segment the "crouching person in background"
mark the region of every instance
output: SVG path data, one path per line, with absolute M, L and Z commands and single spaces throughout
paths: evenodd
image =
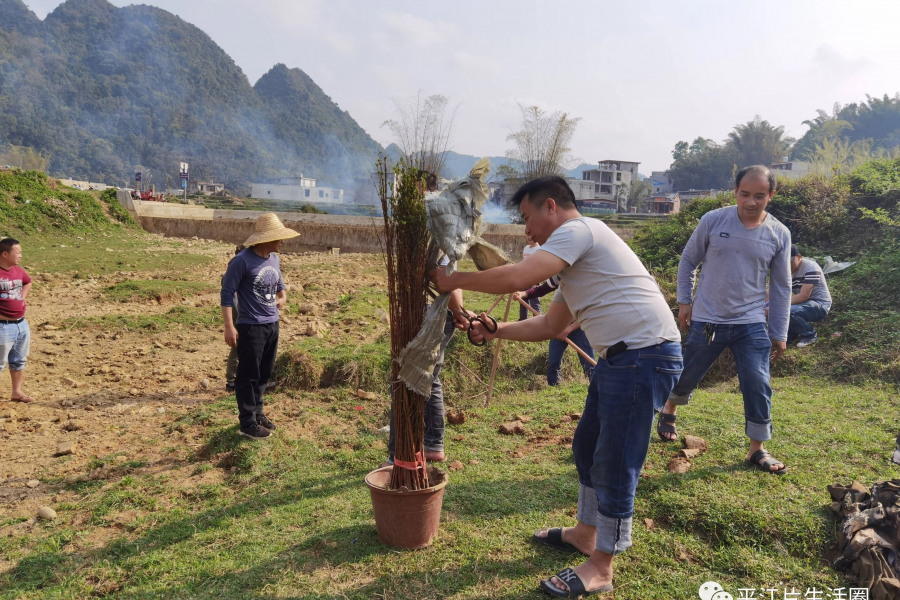
M 832 300 L 822 268 L 812 260 L 803 257 L 797 245 L 791 245 L 790 263 L 792 275 L 792 292 L 788 333 L 788 344 L 797 340 L 797 347 L 801 348 L 816 342 L 818 338 L 816 331 L 810 323 L 822 321 L 830 311 Z

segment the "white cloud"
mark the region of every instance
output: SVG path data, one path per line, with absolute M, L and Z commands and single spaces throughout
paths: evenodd
M 461 41 L 461 32 L 455 24 L 442 21 L 432 21 L 407 13 L 389 13 L 381 17 L 383 25 L 400 37 L 392 39 L 401 43 L 407 43 L 419 48 L 429 48 L 441 44 Z
M 863 57 L 849 58 L 843 55 L 830 44 L 824 44 L 817 47 L 814 55 L 810 63 L 810 71 L 815 75 L 824 77 L 831 83 L 836 83 L 852 77 L 874 66 L 871 60 Z
M 249 10 L 256 12 L 263 10 L 269 12 L 272 16 L 270 24 L 279 29 L 294 34 L 298 33 L 319 40 L 344 55 L 352 54 L 355 49 L 354 37 L 347 32 L 335 28 L 334 23 L 340 23 L 339 14 L 334 14 L 335 8 L 321 0 L 292 0 L 288 3 L 281 0 L 237 0 Z
M 496 76 L 502 74 L 502 67 L 499 61 L 484 54 L 477 55 L 463 50 L 460 50 L 454 53 L 453 59 L 456 66 L 463 75 L 479 77 L 482 76 Z

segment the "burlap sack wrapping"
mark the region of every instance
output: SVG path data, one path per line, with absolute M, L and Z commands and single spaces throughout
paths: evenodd
M 451 273 L 455 263 L 469 254 L 480 271 L 510 263 L 502 251 L 481 239 L 484 225 L 480 210 L 488 197 L 488 190 L 484 180 L 490 170 L 489 158 L 481 158 L 467 176 L 453 182 L 442 193 L 426 195 L 427 226 L 434 242 L 449 259 L 447 274 Z M 434 368 L 440 351 L 449 300 L 449 294 L 443 294 L 434 301 L 426 313 L 420 333 L 401 352 L 398 362 L 400 366 L 399 377 L 409 389 L 427 398 L 430 394 Z

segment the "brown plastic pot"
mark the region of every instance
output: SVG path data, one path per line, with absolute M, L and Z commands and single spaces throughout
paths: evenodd
M 425 548 L 431 544 L 438 533 L 444 488 L 449 480 L 446 473 L 432 466 L 427 467 L 428 481 L 433 485 L 427 489 L 414 491 L 389 489 L 392 466 L 372 470 L 366 477 L 365 481 L 370 491 L 379 539 L 385 545 L 398 548 L 413 549 Z

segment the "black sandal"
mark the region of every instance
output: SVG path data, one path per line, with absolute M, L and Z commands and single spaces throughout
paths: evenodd
M 783 475 L 787 473 L 787 467 L 785 466 L 777 470 L 771 470 L 771 466 L 779 464 L 785 465 L 782 461 L 777 460 L 772 457 L 768 451 L 764 449 L 760 449 L 753 454 L 746 462 L 764 472 L 779 475 Z
M 551 583 L 549 579 L 541 581 L 540 588 L 546 593 L 554 597 L 563 598 L 575 598 L 608 592 L 614 589 L 611 583 L 593 590 L 586 590 L 583 582 L 577 574 L 572 568 L 567 568 L 554 575 L 568 587 L 567 591 L 561 590 Z
M 539 536 L 536 532 L 533 536 L 533 541 L 541 545 L 543 545 L 570 553 L 580 553 L 587 557 L 588 555 L 581 553 L 581 551 L 573 545 L 563 541 L 562 538 L 562 528 L 552 528 L 547 530 L 547 536 L 543 537 Z
M 657 432 L 659 436 L 663 441 L 668 442 L 676 441 L 677 439 L 678 431 L 674 424 L 677 420 L 677 415 L 660 412 L 659 415 L 657 427 Z M 675 435 L 676 437 L 671 439 L 664 436 L 663 433 L 670 433 Z

